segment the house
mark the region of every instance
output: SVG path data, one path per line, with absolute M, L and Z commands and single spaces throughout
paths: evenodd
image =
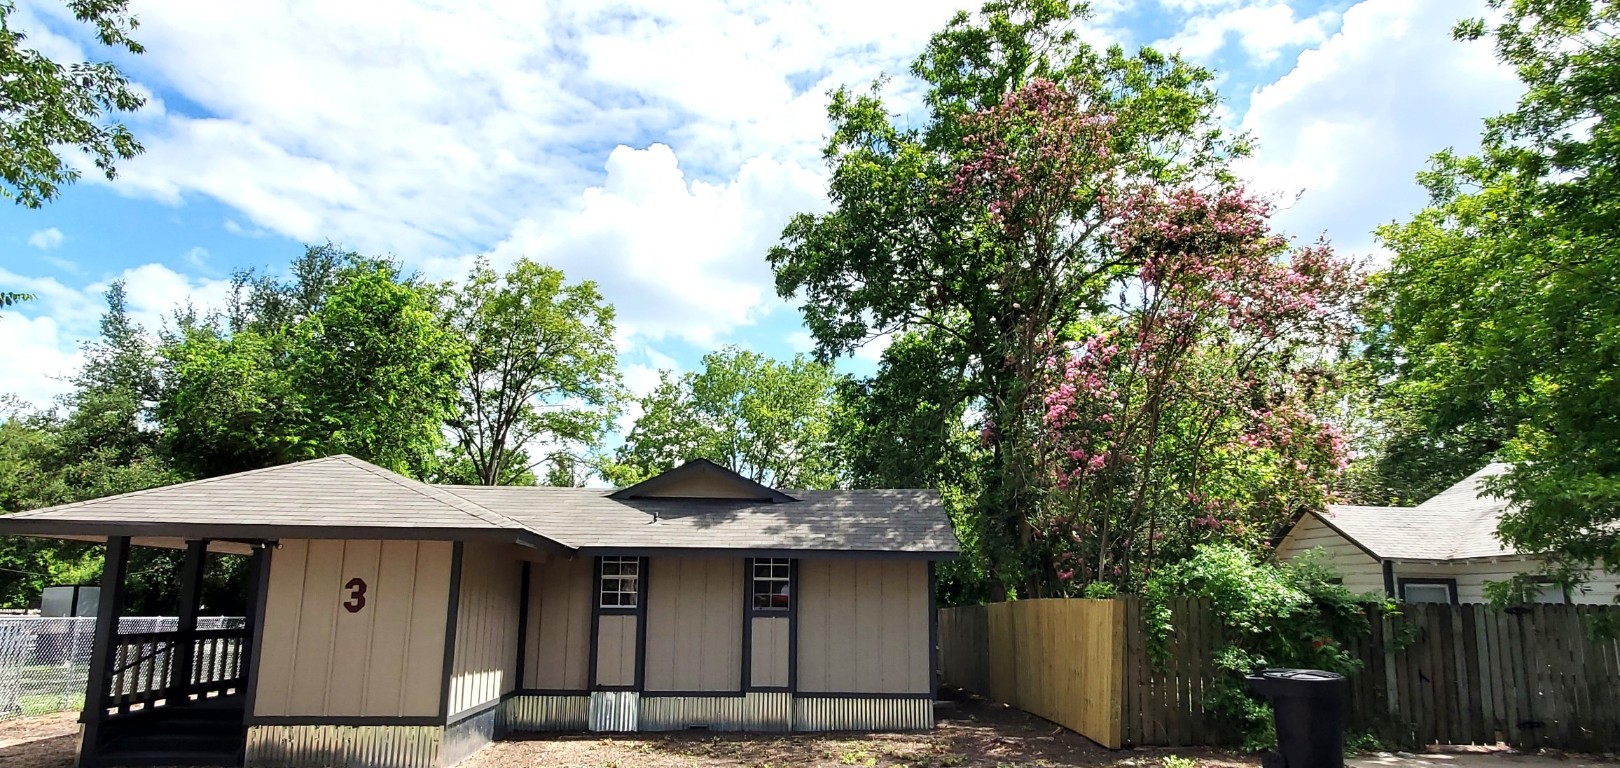
M 1276 544 L 1277 558 L 1290 559 L 1317 548 L 1342 577 L 1344 586 L 1358 593 L 1377 592 L 1405 602 L 1486 603 L 1485 584 L 1540 571 L 1538 558 L 1521 554 L 1501 542 L 1496 534 L 1498 522 L 1511 504 L 1482 490 L 1484 481 L 1507 471 L 1509 465 L 1493 463 L 1415 507 L 1328 505 L 1326 509 L 1301 511 L 1284 529 Z M 1568 593 L 1550 584 L 1536 597 L 1540 602 L 1606 604 L 1613 602 L 1618 588 L 1612 575 L 1594 574 L 1594 580 Z
M 0 534 L 106 541 L 107 559 L 91 673 L 81 725 L 80 764 L 353 765 L 410 768 L 448 767 L 508 732 L 558 730 L 625 731 L 687 729 L 782 731 L 921 729 L 933 727 L 935 679 L 934 563 L 956 556 L 958 545 L 937 492 L 909 490 L 782 491 L 700 459 L 626 489 L 434 486 L 403 477 L 349 456 L 337 456 L 0 517 Z M 115 634 L 130 546 L 185 548 L 180 629 L 173 633 Z M 254 585 L 247 629 L 195 630 L 198 583 L 208 551 L 249 557 Z

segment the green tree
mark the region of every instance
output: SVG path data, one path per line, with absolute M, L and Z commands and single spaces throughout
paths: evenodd
M 677 378 L 665 371 L 657 388 L 637 402 L 642 412 L 604 473 L 610 481 L 622 485 L 633 484 L 695 458 L 705 458 L 771 487 L 821 489 L 834 487 L 841 481 L 833 431 L 839 420 L 835 389 L 840 379 L 826 366 L 799 356 L 788 362 L 775 361 L 753 352 L 730 347 L 703 356 L 703 369 Z
M 613 423 L 621 396 L 613 337 L 613 310 L 590 281 L 566 285 L 563 272 L 522 258 L 502 276 L 481 259 L 448 301 L 443 322 L 467 344 L 470 359 L 461 380 L 459 403 L 448 422 L 456 449 L 471 471 L 471 481 L 483 485 L 510 484 L 544 465 L 559 478 L 572 477 L 580 459 L 598 447 Z M 541 447 L 542 456 L 528 455 L 532 447 Z
M 29 293 L 13 292 L 0 292 L 0 307 L 8 307 L 23 302 L 34 300 L 35 296 Z
M 1396 254 L 1388 276 L 1387 339 L 1400 381 L 1433 402 L 1428 431 L 1438 440 L 1457 432 L 1496 433 L 1505 440 L 1501 455 L 1515 464 L 1499 488 L 1519 505 L 1503 518 L 1498 533 L 1521 552 L 1540 554 L 1565 581 L 1580 581 L 1589 565 L 1620 571 L 1620 378 L 1620 241 L 1613 236 L 1620 217 L 1620 135 L 1614 122 L 1620 107 L 1620 4 L 1610 1 L 1492 0 L 1500 19 L 1460 23 L 1456 34 L 1462 41 L 1494 36 L 1497 58 L 1513 67 L 1528 88 L 1514 111 L 1486 121 L 1480 153 L 1466 157 L 1443 151 L 1420 178 L 1433 203 L 1410 221 L 1381 229 L 1381 240 Z
M 0 68 L 5 86 L 0 92 L 0 194 L 23 205 L 36 208 L 57 196 L 59 187 L 77 180 L 81 173 L 59 154 L 64 147 L 83 153 L 110 179 L 116 176 L 116 162 L 134 157 L 143 149 L 124 125 L 104 121 L 109 113 L 137 111 L 145 101 L 115 65 L 106 62 L 61 64 L 26 46 L 26 36 L 13 27 L 14 0 L 5 0 L 0 3 Z M 67 6 L 78 21 L 90 25 L 101 45 L 139 54 L 145 49 L 129 36 L 138 23 L 129 12 L 127 0 L 67 0 Z
M 833 132 L 826 148 L 833 211 L 795 216 L 770 254 L 781 296 L 799 298 L 820 358 L 834 358 L 880 334 L 927 330 L 940 346 L 938 382 L 960 369 L 954 385 L 929 406 L 943 413 L 976 413 L 995 428 L 986 432 L 982 488 L 974 505 L 996 589 L 1035 591 L 1042 567 L 1025 556 L 1038 497 L 1030 451 L 1041 408 L 1034 388 L 1055 335 L 1097 310 L 1135 269 L 1117 257 L 1109 237 L 1107 202 L 1121 187 L 1226 178 L 1227 159 L 1246 150 L 1244 142 L 1223 136 L 1209 72 L 1146 48 L 1132 56 L 1117 48 L 1099 52 L 1077 39 L 1073 23 L 1086 15 L 1086 5 L 1059 0 L 994 0 L 977 15 L 960 14 L 930 42 L 911 70 L 928 87 L 926 119 L 898 118 L 875 89 L 869 94 L 835 91 L 828 110 Z

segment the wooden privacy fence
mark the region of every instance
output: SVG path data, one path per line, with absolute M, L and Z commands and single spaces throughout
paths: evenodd
M 1363 666 L 1350 685 L 1350 727 L 1357 731 L 1375 730 L 1409 744 L 1493 744 L 1600 751 L 1620 748 L 1620 643 L 1591 637 L 1584 620 L 1615 607 L 1542 605 L 1499 611 L 1483 605 L 1411 604 L 1394 616 L 1372 616 L 1370 636 L 1340 639 Z M 1226 631 L 1208 603 L 1190 599 L 1171 601 L 1173 631 L 1163 663 L 1150 662 L 1140 604 L 1133 597 L 1115 601 L 1037 600 L 941 610 L 940 620 L 940 667 L 945 681 L 1050 719 L 1111 748 L 1126 745 L 1223 745 L 1239 735 L 1205 706 L 1207 690 L 1220 674 L 1212 661 Z

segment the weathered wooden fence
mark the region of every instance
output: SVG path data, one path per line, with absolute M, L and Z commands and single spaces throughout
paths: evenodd
M 1616 607 L 1540 605 L 1500 611 L 1481 605 L 1412 604 L 1395 616 L 1373 616 L 1371 636 L 1344 640 L 1347 650 L 1361 660 L 1362 671 L 1351 677 L 1350 726 L 1357 730 L 1375 729 L 1409 744 L 1488 744 L 1604 751 L 1620 748 L 1620 644 L 1591 636 L 1585 619 Z M 1171 601 L 1173 631 L 1163 663 L 1150 662 L 1139 602 L 1129 597 L 1118 601 L 1045 600 L 945 609 L 940 618 L 941 668 L 945 681 L 1038 714 L 1106 745 L 1218 745 L 1232 742 L 1237 733 L 1205 708 L 1206 690 L 1221 674 L 1212 661 L 1226 631 L 1209 604 L 1190 599 Z

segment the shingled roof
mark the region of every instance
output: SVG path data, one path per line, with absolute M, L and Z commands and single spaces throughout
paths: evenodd
M 1311 511 L 1331 528 L 1378 559 L 1439 561 L 1517 555 L 1516 551 L 1503 545 L 1496 535 L 1498 521 L 1511 505 L 1508 501 L 1484 491 L 1484 481 L 1507 472 L 1509 464 L 1492 463 L 1415 507 L 1329 505 L 1324 512 Z
M 914 490 L 778 491 L 762 487 L 710 462 L 694 462 L 666 473 L 672 479 L 620 491 L 581 488 L 449 486 L 422 484 L 345 454 L 0 517 L 0 533 L 78 538 L 126 535 L 151 539 L 388 538 L 439 539 L 492 538 L 572 551 L 747 550 L 753 553 L 854 552 L 908 556 L 951 556 L 959 548 L 937 492 Z

